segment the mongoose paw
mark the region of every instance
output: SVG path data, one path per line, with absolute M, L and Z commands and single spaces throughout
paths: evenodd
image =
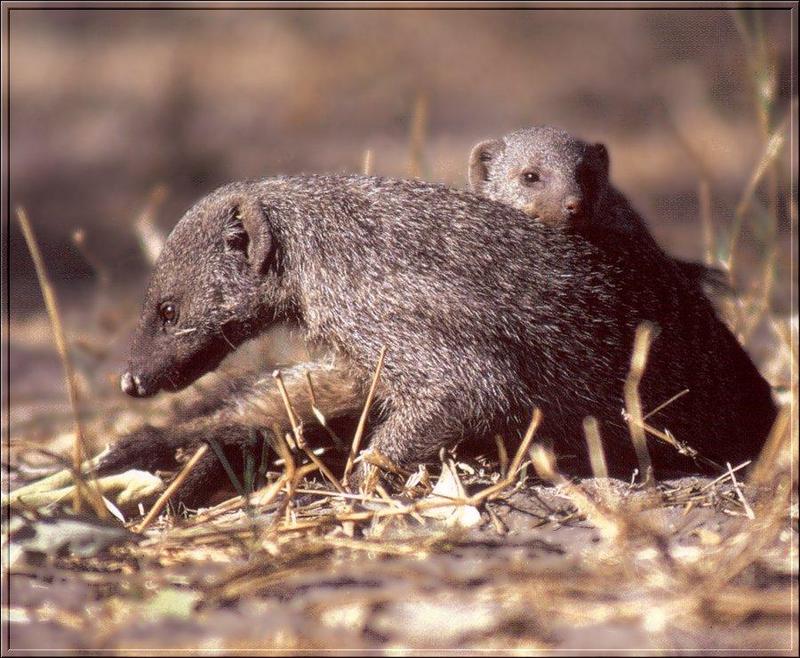
M 394 490 L 400 490 L 410 472 L 393 462 L 389 458 L 374 450 L 367 450 L 361 454 L 361 459 L 348 478 L 348 488 L 353 492 L 372 493 L 378 485 L 390 492 Z
M 179 511 L 183 508 L 190 510 L 194 510 L 208 505 L 213 496 L 219 492 L 229 480 L 219 459 L 213 451 L 209 451 L 199 460 L 170 500 L 170 504 Z
M 119 439 L 100 460 L 97 469 L 98 475 L 105 475 L 132 469 L 143 470 L 151 472 L 158 470 L 168 470 L 176 468 L 175 448 L 167 439 L 164 431 L 149 425 L 145 425 L 139 429 Z

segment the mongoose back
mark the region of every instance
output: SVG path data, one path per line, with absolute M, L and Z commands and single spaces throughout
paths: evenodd
M 670 258 L 658 245 L 641 217 L 626 198 L 610 181 L 610 157 L 603 143 L 592 144 L 576 138 L 564 130 L 551 126 L 535 126 L 512 132 L 501 137 L 480 142 L 473 147 L 469 158 L 468 177 L 470 187 L 474 192 L 519 208 L 531 216 L 579 231 L 603 248 L 637 251 L 639 255 L 660 260 L 671 259 L 689 281 L 707 285 L 718 292 L 725 289 L 720 272 L 701 264 Z
M 122 388 L 137 397 L 185 386 L 213 368 L 236 346 L 285 316 L 299 323 L 311 340 L 328 346 L 351 362 L 356 377 L 367 380 L 383 345 L 388 349 L 379 394 L 384 415 L 372 434 L 372 446 L 400 465 L 408 466 L 435 458 L 440 447 L 465 437 L 518 436 L 536 405 L 545 413 L 541 432 L 553 441 L 566 469 L 579 470 L 586 461 L 580 420 L 590 413 L 600 418 L 612 472 L 627 476 L 636 463 L 622 415 L 622 385 L 627 372 L 634 328 L 645 319 L 656 323 L 662 331 L 653 346 L 642 390 L 645 409 L 653 409 L 687 387 L 689 391 L 651 419 L 714 461 L 741 461 L 757 454 L 775 415 L 769 388 L 736 341 L 673 268 L 655 272 L 648 260 L 603 249 L 581 235 L 531 218 L 519 210 L 470 194 L 420 182 L 353 176 L 307 176 L 230 184 L 205 197 L 182 218 L 168 239 L 151 278 Z M 653 446 L 655 469 L 680 468 L 685 460 L 670 447 Z

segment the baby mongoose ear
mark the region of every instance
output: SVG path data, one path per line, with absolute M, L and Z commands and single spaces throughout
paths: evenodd
M 224 228 L 224 237 L 226 249 L 239 252 L 243 254 L 252 268 L 259 272 L 263 272 L 266 268 L 273 250 L 273 243 L 270 229 L 265 210 L 257 200 L 243 199 L 232 206 Z
M 468 178 L 469 186 L 472 191 L 481 194 L 484 189 L 486 184 L 489 180 L 489 172 L 492 161 L 496 159 L 504 150 L 504 143 L 500 140 L 485 140 L 474 146 L 471 152 L 469 160 Z
M 610 168 L 610 160 L 607 148 L 603 143 L 597 143 L 587 146 L 585 154 L 585 163 L 595 172 L 606 178 L 609 176 Z

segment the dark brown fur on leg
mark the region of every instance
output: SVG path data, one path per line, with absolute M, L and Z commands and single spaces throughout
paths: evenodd
M 190 455 L 203 443 L 212 440 L 223 450 L 237 477 L 243 482 L 244 462 L 242 456 L 244 451 L 253 450 L 253 435 L 260 427 L 271 431 L 276 423 L 285 431 L 291 430 L 284 403 L 272 375 L 255 380 L 244 379 L 226 383 L 180 412 L 164 427 L 145 426 L 119 439 L 101 461 L 97 469 L 100 476 L 132 469 L 137 469 L 153 472 L 158 470 L 171 471 L 180 467 L 182 457 Z M 325 440 L 325 432 L 318 427 L 319 422 L 312 409 L 311 392 L 313 388 L 315 401 L 334 431 L 349 430 L 350 420 L 363 404 L 363 393 L 344 361 L 334 363 L 309 363 L 285 369 L 283 378 L 293 411 L 307 438 L 314 445 Z M 205 503 L 220 487 L 228 484 L 230 479 L 224 470 L 213 470 L 205 461 L 220 462 L 213 449 L 195 468 L 199 473 L 214 474 L 213 480 L 192 474 L 177 493 L 176 499 L 191 507 Z M 257 466 L 260 458 L 260 442 L 254 455 Z M 310 390 L 307 375 L 312 380 Z

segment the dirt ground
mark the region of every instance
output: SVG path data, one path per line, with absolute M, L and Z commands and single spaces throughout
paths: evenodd
M 618 530 L 588 522 L 562 488 L 529 483 L 487 505 L 476 528 L 460 529 L 432 519 L 347 526 L 323 522 L 313 530 L 269 534 L 275 512 L 259 511 L 250 517 L 239 509 L 188 527 L 157 528 L 135 542 L 126 539 L 103 555 L 87 558 L 27 557 L 14 567 L 9 583 L 11 605 L 6 630 L 15 653 L 24 650 L 111 651 L 366 650 L 615 651 L 790 652 L 797 640 L 797 512 L 780 516 L 743 566 L 722 574 L 762 524 L 747 518 L 732 486 L 697 479 L 661 483 L 658 495 L 634 490 L 621 482 L 588 480 L 578 489 L 602 501 L 625 502 L 627 518 L 640 526 Z M 311 493 L 297 500 L 309 515 L 331 512 Z

